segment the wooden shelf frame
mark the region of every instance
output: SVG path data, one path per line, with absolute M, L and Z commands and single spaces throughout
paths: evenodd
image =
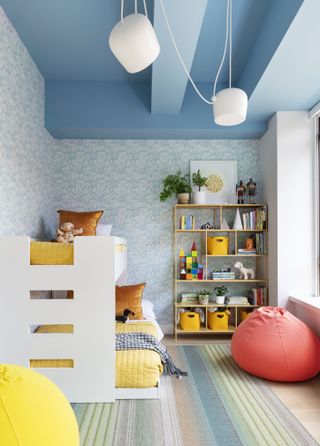
M 268 303 L 268 253 L 262 254 L 236 254 L 238 247 L 238 238 L 239 234 L 264 233 L 266 238 L 266 246 L 268 242 L 268 215 L 265 229 L 244 229 L 240 230 L 230 229 L 217 229 L 217 227 L 222 226 L 223 218 L 223 211 L 238 208 L 243 211 L 258 209 L 263 207 L 267 209 L 267 205 L 263 203 L 257 204 L 216 204 L 212 205 L 180 204 L 175 204 L 173 215 L 174 245 L 174 303 L 175 321 L 179 308 L 203 308 L 205 311 L 205 326 L 202 325 L 200 330 L 195 331 L 183 330 L 174 323 L 175 341 L 179 335 L 194 334 L 233 334 L 238 325 L 239 309 L 255 309 L 259 307 L 258 305 L 221 305 L 213 303 L 209 303 L 205 305 L 199 304 L 191 304 L 179 303 L 177 300 L 179 287 L 183 284 L 215 284 L 224 283 L 233 284 L 264 285 L 267 289 L 267 294 L 266 299 Z M 203 280 L 178 280 L 177 239 L 184 234 L 198 234 L 204 237 L 205 250 L 201 254 L 205 268 Z M 208 266 L 211 266 L 215 259 L 238 259 L 242 257 L 247 260 L 251 258 L 255 260 L 257 276 L 263 271 L 263 277 L 245 280 L 241 279 L 208 279 Z M 179 229 L 177 217 L 183 209 L 193 211 L 204 209 L 212 210 L 213 214 L 213 224 L 215 229 Z M 207 240 L 211 233 L 213 234 L 226 233 L 234 234 L 234 253 L 226 255 L 209 255 L 207 252 Z M 207 327 L 208 313 L 208 308 L 221 307 L 227 308 L 234 312 L 233 318 L 234 325 L 228 327 L 228 330 L 212 330 Z

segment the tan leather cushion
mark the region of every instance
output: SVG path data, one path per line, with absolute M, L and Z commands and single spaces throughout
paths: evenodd
M 96 230 L 97 224 L 103 213 L 102 209 L 98 211 L 84 212 L 79 212 L 63 210 L 58 210 L 59 216 L 59 227 L 64 223 L 69 222 L 73 223 L 76 229 L 83 228 L 83 232 L 81 236 L 96 236 Z
M 141 303 L 143 291 L 146 284 L 142 282 L 142 284 L 129 285 L 125 286 L 116 286 L 116 316 L 122 316 L 125 309 L 129 309 L 136 314 L 133 315 L 129 315 L 129 319 L 134 320 L 139 320 L 143 319 L 143 315 Z

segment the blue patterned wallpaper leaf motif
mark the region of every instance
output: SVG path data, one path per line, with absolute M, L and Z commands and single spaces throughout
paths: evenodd
M 181 168 L 183 172 L 189 173 L 189 160 L 197 159 L 238 160 L 238 176 L 246 181 L 251 177 L 258 179 L 260 174 L 258 152 L 258 140 L 193 140 L 183 141 L 161 140 L 100 140 L 98 141 L 57 141 L 55 149 L 54 183 L 60 185 L 56 191 L 55 202 L 56 208 L 87 210 L 94 209 L 105 209 L 102 221 L 113 224 L 113 234 L 127 238 L 129 247 L 128 254 L 129 277 L 130 283 L 147 282 L 145 296 L 154 302 L 162 326 L 167 330 L 172 329 L 173 263 L 173 221 L 172 210 L 175 200 L 160 203 L 159 198 L 162 180 L 167 174 L 172 173 Z
M 159 203 L 162 178 L 180 168 L 184 172 L 189 173 L 189 160 L 195 159 L 238 160 L 238 177 L 247 180 L 251 176 L 259 181 L 258 141 L 252 140 L 227 141 L 205 140 L 174 141 L 170 140 L 147 140 L 61 141 L 55 140 L 44 130 L 44 82 L 42 77 L 6 16 L 0 7 L 0 210 L 1 234 L 15 235 L 24 234 L 49 238 L 54 234 L 57 222 L 56 210 L 60 208 L 79 210 L 105 209 L 103 221 L 113 223 L 113 234 L 127 238 L 129 247 L 128 258 L 130 283 L 147 281 L 145 296 L 156 304 L 156 312 L 165 331 L 172 331 L 173 265 L 173 230 L 172 210 L 175 200 Z
M 47 233 L 46 225 L 50 214 L 51 188 L 49 171 L 52 157 L 50 148 L 55 141 L 44 128 L 44 81 L 36 66 L 1 8 L 0 9 L 0 152 L 0 211 L 1 233 L 11 235 L 25 235 L 40 236 Z

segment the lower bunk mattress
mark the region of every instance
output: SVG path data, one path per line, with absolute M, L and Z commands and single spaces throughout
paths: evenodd
M 116 387 L 121 388 L 148 388 L 157 386 L 160 377 L 163 372 L 163 368 L 159 354 L 151 350 L 127 350 L 116 352 Z M 143 332 L 157 337 L 157 327 L 150 321 L 138 321 L 127 323 L 116 323 L 116 333 Z M 68 360 L 55 359 L 47 360 L 30 360 L 30 366 L 33 368 L 56 367 L 71 367 L 74 365 L 68 363 Z M 38 333 L 71 333 L 73 328 L 72 325 L 40 325 L 35 331 Z

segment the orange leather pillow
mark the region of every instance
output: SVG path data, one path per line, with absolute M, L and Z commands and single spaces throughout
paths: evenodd
M 63 223 L 70 222 L 74 224 L 76 229 L 83 228 L 83 232 L 81 236 L 96 236 L 96 229 L 98 222 L 103 214 L 103 210 L 88 212 L 79 212 L 62 210 L 58 210 L 59 216 L 59 225 L 60 227 Z
M 141 303 L 143 291 L 146 284 L 142 282 L 142 284 L 129 285 L 125 286 L 116 286 L 116 316 L 122 316 L 125 309 L 129 309 L 136 314 L 133 315 L 129 315 L 129 319 L 134 320 L 139 320 L 143 319 L 143 315 Z

